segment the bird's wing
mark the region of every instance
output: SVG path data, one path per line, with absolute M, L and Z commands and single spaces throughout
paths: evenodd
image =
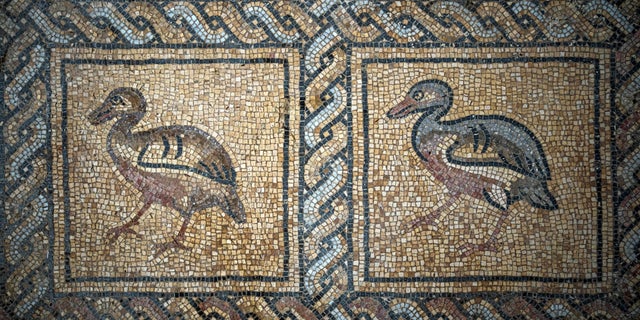
M 544 180 L 550 180 L 550 172 L 541 144 L 534 134 L 523 125 L 509 118 L 498 116 L 472 116 L 450 122 L 449 124 L 455 127 L 455 131 L 459 133 L 457 141 L 448 148 L 447 153 L 448 160 L 452 163 L 467 166 L 491 166 L 504 167 L 524 175 Z
M 138 153 L 136 161 L 140 167 L 148 169 L 161 168 L 165 170 L 178 171 L 191 174 L 197 174 L 223 184 L 235 185 L 236 174 L 229 156 L 225 149 L 215 139 L 205 132 L 194 127 L 186 126 L 168 126 L 156 128 L 148 131 L 134 134 Z

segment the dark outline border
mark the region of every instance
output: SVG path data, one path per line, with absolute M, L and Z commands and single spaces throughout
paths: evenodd
M 240 58 L 218 58 L 214 59 L 151 59 L 137 60 L 115 59 L 60 59 L 60 75 L 62 98 L 60 113 L 61 117 L 61 140 L 63 145 L 62 152 L 63 177 L 64 217 L 64 273 L 65 283 L 87 282 L 216 282 L 230 280 L 234 281 L 285 282 L 290 280 L 290 238 L 288 222 L 289 218 L 288 187 L 289 170 L 286 169 L 289 164 L 289 140 L 290 116 L 288 112 L 284 117 L 283 166 L 283 190 L 282 194 L 284 215 L 283 220 L 283 234 L 284 250 L 282 268 L 283 266 L 282 276 L 278 277 L 264 276 L 230 276 L 200 277 L 196 276 L 188 277 L 151 277 L 147 276 L 125 277 L 72 277 L 70 267 L 70 256 L 71 252 L 69 234 L 70 216 L 69 200 L 68 171 L 69 166 L 67 146 L 67 86 L 65 68 L 66 64 L 129 65 L 172 64 L 254 64 L 272 63 L 277 64 L 282 64 L 284 72 L 284 99 L 290 99 L 290 64 L 288 59 L 272 58 L 252 58 L 248 59 Z
M 600 70 L 600 59 L 577 57 L 520 57 L 498 58 L 467 58 L 450 57 L 446 58 L 363 58 L 361 63 L 362 89 L 363 135 L 364 144 L 363 177 L 362 185 L 364 220 L 364 233 L 363 231 L 364 243 L 364 282 L 378 282 L 397 283 L 401 282 L 412 283 L 428 282 L 441 283 L 480 281 L 496 281 L 557 283 L 576 282 L 590 283 L 603 281 L 603 261 L 602 257 L 603 249 L 602 222 L 603 218 L 602 195 L 601 144 L 600 125 L 599 121 L 594 121 L 594 158 L 596 175 L 597 199 L 598 204 L 597 213 L 597 276 L 593 278 L 558 278 L 527 276 L 484 276 L 438 277 L 408 277 L 404 278 L 392 277 L 371 277 L 369 273 L 370 248 L 369 243 L 369 229 L 370 225 L 369 216 L 368 182 L 369 164 L 368 101 L 368 94 L 366 90 L 367 78 L 366 65 L 371 64 L 408 63 L 444 63 L 451 62 L 475 64 L 484 64 L 518 62 L 532 62 L 536 63 L 553 62 L 572 62 L 590 64 L 594 65 L 594 119 L 600 119 L 600 83 L 601 79 Z M 532 292 L 538 292 L 535 290 L 528 290 Z M 421 47 L 417 49 L 425 49 Z

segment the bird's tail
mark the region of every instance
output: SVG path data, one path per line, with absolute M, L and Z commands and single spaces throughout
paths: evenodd
M 246 222 L 246 215 L 243 204 L 234 188 L 230 187 L 228 191 L 223 196 L 222 202 L 220 206 L 223 211 L 231 217 L 233 218 L 236 223 L 242 223 Z
M 521 197 L 525 199 L 528 203 L 534 207 L 543 209 L 548 210 L 555 210 L 559 208 L 556 200 L 553 195 L 548 189 L 545 182 L 536 181 L 529 186 L 522 186 L 520 192 Z

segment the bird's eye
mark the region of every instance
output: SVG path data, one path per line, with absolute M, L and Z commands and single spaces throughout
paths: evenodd
M 424 97 L 424 92 L 421 90 L 417 90 L 413 93 L 412 98 L 417 101 L 421 101 Z
M 123 104 L 123 100 L 121 96 L 115 96 L 111 98 L 111 103 L 114 105 L 118 105 Z

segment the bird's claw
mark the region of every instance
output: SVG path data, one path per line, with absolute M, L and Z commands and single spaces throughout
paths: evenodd
M 137 235 L 137 232 L 132 229 L 131 228 L 131 227 L 127 225 L 122 226 L 110 228 L 107 232 L 107 236 L 110 244 L 113 244 L 121 235 L 126 234 L 130 234 Z
M 463 258 L 467 257 L 475 253 L 483 251 L 497 253 L 498 249 L 494 241 L 490 241 L 481 245 L 467 243 L 459 247 L 458 250 Z
M 190 249 L 183 244 L 181 240 L 177 239 L 174 238 L 173 241 L 168 242 L 164 243 L 159 243 L 153 244 L 153 249 L 155 252 L 153 255 L 154 258 L 158 258 L 160 256 L 165 252 L 171 249 L 178 249 L 185 250 L 189 251 Z

